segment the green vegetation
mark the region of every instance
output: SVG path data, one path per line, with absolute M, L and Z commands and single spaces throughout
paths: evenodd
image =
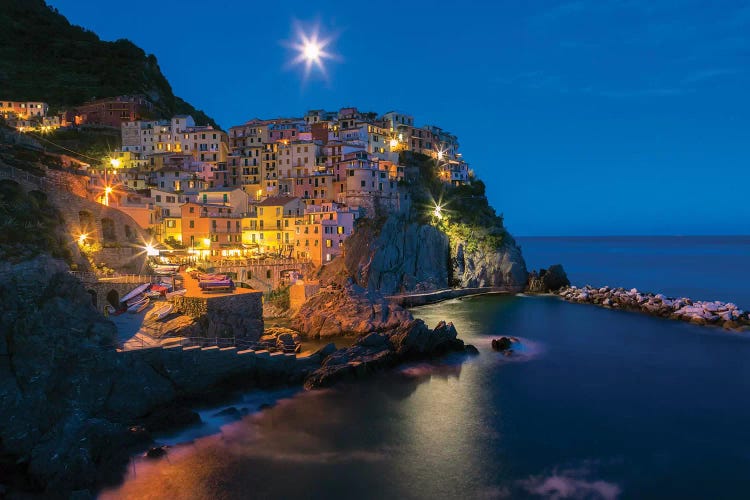
M 185 245 L 181 242 L 172 236 L 168 236 L 164 241 L 164 243 L 173 249 L 182 249 L 186 248 L 186 245 Z
M 173 94 L 170 84 L 162 74 L 154 55 L 148 55 L 129 40 L 103 41 L 93 32 L 70 24 L 67 19 L 41 0 L 3 0 L 0 4 L 0 87 L 3 98 L 14 100 L 42 100 L 48 102 L 52 112 L 80 104 L 88 100 L 127 94 L 145 94 L 155 105 L 155 118 L 168 118 L 176 114 L 191 114 L 200 125 L 206 123 L 217 126 L 211 118 Z
M 121 135 L 119 131 L 104 127 L 98 128 L 86 127 L 79 129 L 59 129 L 47 134 L 34 134 L 46 151 L 69 155 L 80 159 L 94 166 L 98 166 L 94 159 L 104 159 L 111 156 L 112 152 L 121 147 Z
M 61 258 L 70 263 L 73 256 L 68 246 L 70 241 L 61 229 L 65 225 L 62 215 L 48 200 L 45 194 L 39 191 L 26 192 L 15 182 L 3 179 L 0 183 L 0 261 L 20 262 L 34 257 L 42 253 L 48 253 L 57 258 Z
M 405 185 L 410 195 L 413 207 L 413 215 L 420 223 L 433 224 L 449 236 L 451 246 L 460 241 L 464 243 L 466 251 L 473 252 L 479 249 L 492 250 L 499 248 L 509 236 L 503 225 L 503 217 L 497 215 L 494 209 L 490 206 L 485 193 L 485 185 L 480 179 L 474 179 L 468 184 L 457 186 L 447 185 L 438 178 L 436 167 L 436 160 L 420 153 L 406 152 L 401 154 L 399 161 L 406 166 L 406 178 Z M 441 206 L 441 218 L 434 216 L 435 205 Z
M 288 310 L 290 306 L 290 286 L 283 286 L 264 295 L 264 300 L 269 303 L 283 310 Z

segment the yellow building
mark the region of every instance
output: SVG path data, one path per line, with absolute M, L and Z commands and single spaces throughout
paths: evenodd
M 180 215 L 176 216 L 163 217 L 163 224 L 162 233 L 163 241 L 173 240 L 177 241 L 181 243 L 183 241 L 182 236 L 182 220 Z
M 296 198 L 284 196 L 273 196 L 253 205 L 255 209 L 249 217 L 242 218 L 242 243 L 259 253 L 270 253 L 286 255 L 293 251 L 294 243 L 295 227 L 303 218 L 305 205 L 300 198 Z

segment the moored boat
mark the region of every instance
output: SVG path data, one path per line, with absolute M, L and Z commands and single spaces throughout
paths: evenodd
M 158 265 L 153 267 L 154 273 L 159 274 L 173 274 L 178 272 L 180 265 L 173 265 L 167 264 L 165 265 Z
M 181 289 L 173 292 L 170 292 L 166 293 L 166 300 L 170 300 L 176 297 L 183 296 L 187 293 L 187 289 Z
M 150 287 L 150 283 L 146 283 L 138 286 L 132 290 L 127 294 L 120 299 L 120 303 L 127 303 L 133 299 L 140 296 L 142 294 Z
M 165 303 L 152 311 L 150 314 L 151 319 L 158 321 L 163 319 L 167 316 L 172 312 L 174 308 L 174 304 L 170 303 Z
M 133 314 L 142 312 L 145 308 L 149 305 L 150 299 L 145 296 L 141 301 L 137 302 L 127 308 L 128 312 Z

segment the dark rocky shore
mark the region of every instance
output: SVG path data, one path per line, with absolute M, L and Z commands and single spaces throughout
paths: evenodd
M 750 317 L 748 312 L 742 310 L 732 303 L 726 303 L 718 301 L 700 301 L 687 298 L 673 298 L 658 294 L 641 292 L 636 289 L 612 288 L 608 287 L 594 288 L 588 285 L 582 288 L 572 286 L 562 288 L 556 292 L 560 297 L 569 302 L 593 304 L 605 307 L 640 312 L 654 316 L 684 321 L 700 325 L 711 325 L 720 326 L 729 330 L 745 330 L 750 329 Z
M 0 264 L 0 298 L 4 305 L 0 321 L 0 476 L 2 487 L 64 497 L 74 491 L 88 492 L 122 479 L 130 456 L 154 445 L 150 434 L 200 422 L 189 406 L 232 389 L 304 384 L 307 389 L 329 386 L 340 380 L 363 377 L 406 360 L 422 359 L 465 348 L 452 324 L 441 323 L 433 330 L 399 306 L 390 304 L 380 296 L 352 287 L 337 291 L 335 298 L 324 293 L 313 303 L 316 313 L 310 313 L 304 330 L 361 336 L 354 346 L 336 351 L 333 343 L 307 357 L 213 348 L 160 348 L 120 353 L 115 350 L 116 327 L 93 308 L 89 294 L 60 261 L 43 256 L 19 264 Z M 332 318 L 345 318 L 341 323 L 333 322 Z

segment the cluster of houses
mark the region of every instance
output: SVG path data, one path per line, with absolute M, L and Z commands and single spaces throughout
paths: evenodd
M 118 119 L 122 137 L 122 149 L 112 154 L 101 169 L 91 171 L 90 189 L 100 201 L 128 213 L 163 246 L 180 250 L 197 259 L 211 261 L 262 255 L 308 260 L 320 266 L 344 252 L 346 238 L 353 233 L 356 219 L 385 211 L 399 211 L 407 201 L 399 187 L 405 173 L 398 160 L 402 151 L 418 152 L 433 157 L 439 178 L 453 185 L 469 182 L 469 169 L 458 150 L 457 137 L 435 126 L 416 127 L 412 116 L 396 112 L 364 113 L 351 106 L 337 111 L 311 110 L 302 117 L 251 120 L 230 128 L 228 133 L 210 126 L 196 124 L 191 116 L 180 115 L 168 120 L 138 120 L 140 100 L 123 96 L 116 100 L 129 104 L 113 115 L 112 126 Z

